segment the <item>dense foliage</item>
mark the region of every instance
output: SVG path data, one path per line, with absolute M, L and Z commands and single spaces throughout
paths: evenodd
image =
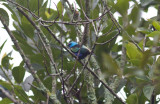
M 143 104 L 145 103 L 156 104 L 160 101 L 157 97 L 160 93 L 160 51 L 160 24 L 158 20 L 160 20 L 160 4 L 159 0 L 139 0 L 141 1 L 133 0 L 75 0 L 74 3 L 70 3 L 70 0 L 61 0 L 56 4 L 51 0 L 1 0 L 0 2 L 11 12 L 11 16 L 14 21 L 13 24 L 15 30 L 11 30 L 8 28 L 9 24 L 9 17 L 7 11 L 0 7 L 0 19 L 9 36 L 10 36 L 14 44 L 13 46 L 14 50 L 19 52 L 23 60 L 19 66 L 13 67 L 9 60 L 12 60 L 11 53 L 3 55 L 0 67 L 0 74 L 3 78 L 0 82 L 0 96 L 3 98 L 0 102 L 1 104 L 18 103 L 30 103 L 39 104 L 43 103 L 50 104 L 104 104 L 118 104 L 122 103 L 133 104 Z M 82 60 L 77 60 L 76 56 L 70 51 L 67 45 L 71 40 L 77 42 L 81 45 L 85 45 L 91 50 L 91 54 L 86 58 Z M 145 20 L 142 16 L 142 12 L 147 12 L 149 7 L 157 8 L 157 16 Z M 117 93 L 122 89 L 126 96 L 125 101 L 120 99 L 124 96 L 118 96 Z M 0 48 L 0 52 L 3 49 L 5 42 Z M 23 78 L 27 74 L 28 78 Z M 34 94 L 28 94 L 29 91 Z M 113 16 L 118 16 L 117 19 Z

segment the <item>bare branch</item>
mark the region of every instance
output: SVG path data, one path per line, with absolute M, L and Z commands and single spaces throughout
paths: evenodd
M 4 95 L 16 104 L 20 104 L 20 102 L 13 97 L 9 92 L 4 89 L 5 88 L 0 87 L 0 89 Z
M 119 97 L 117 95 L 112 89 L 108 87 L 108 85 L 104 82 L 102 82 L 104 81 L 100 79 L 97 74 L 92 71 L 93 70 L 85 66 L 84 62 L 83 64 L 80 60 L 78 60 L 82 65 L 86 67 L 89 72 L 103 84 L 115 97 L 123 104 L 125 104 L 125 102 L 123 102 L 123 100 Z M 63 44 L 55 35 L 48 27 L 45 27 L 56 41 L 60 44 L 61 44 L 63 48 L 67 50 L 67 52 L 69 52 L 72 56 L 76 58 L 78 56 L 76 56 Z
M 7 31 L 13 42 L 17 49 L 20 53 L 20 54 L 27 66 L 30 71 L 34 77 L 37 82 L 40 83 L 42 82 L 40 80 L 34 71 L 33 66 L 32 68 L 31 64 L 29 60 L 25 55 L 23 51 L 19 45 L 18 42 L 8 27 L 5 23 L 1 16 L 0 15 L 0 19 L 1 21 L 4 26 L 4 27 Z
M 99 42 L 95 43 L 98 45 L 102 45 L 106 44 L 110 42 L 116 38 L 117 38 L 117 36 L 121 33 L 118 33 L 115 35 L 110 39 L 105 42 L 101 43 L 97 43 Z

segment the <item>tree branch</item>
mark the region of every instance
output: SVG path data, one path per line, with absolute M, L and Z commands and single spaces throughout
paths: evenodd
M 54 74 L 58 73 L 58 71 L 56 67 L 56 64 L 54 62 L 52 53 L 49 43 L 47 39 L 41 30 L 38 26 L 36 26 L 35 22 L 32 21 L 29 16 L 18 7 L 17 6 L 17 10 L 23 14 L 33 26 L 34 26 L 38 33 L 37 34 L 41 41 L 43 45 L 43 46 L 45 49 L 51 61 L 51 70 L 52 74 Z M 53 77 L 52 75 L 53 81 L 52 86 L 53 84 L 52 89 L 52 94 L 50 96 L 51 99 L 53 99 L 54 103 L 59 104 L 61 103 L 59 101 L 56 97 L 55 89 L 56 87 L 56 77 Z M 44 88 L 46 91 L 48 90 L 44 87 Z
M 111 89 L 105 84 L 106 83 L 102 81 L 90 68 L 86 67 L 89 72 L 103 84 L 115 97 L 116 95 L 116 99 L 117 97 L 119 101 L 120 100 L 123 104 L 126 104 L 115 94 L 117 93 L 113 93 L 115 92 L 111 90 L 113 89 Z M 67 47 L 62 44 L 64 43 L 60 43 L 62 42 L 58 39 L 57 38 L 48 27 L 45 27 L 50 33 L 56 41 L 62 45 L 62 47 L 66 49 L 72 56 L 76 58 L 76 57 Z M 88 19 L 86 23 L 90 23 L 93 21 L 88 21 Z M 83 64 L 80 60 L 79 62 L 84 66 L 86 64 Z
M 20 102 L 13 97 L 9 92 L 4 89 L 5 88 L 0 87 L 0 89 L 4 95 L 16 104 L 20 104 Z

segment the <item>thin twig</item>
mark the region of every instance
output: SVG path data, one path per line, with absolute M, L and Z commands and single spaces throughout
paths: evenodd
M 87 67 L 86 68 L 95 78 L 99 80 L 102 84 L 103 85 L 117 98 L 122 104 L 125 104 L 125 102 L 123 102 L 123 100 L 119 97 L 117 95 L 113 90 L 109 87 L 108 86 L 105 82 L 102 82 L 104 81 L 100 79 L 97 74 L 92 71 L 93 70 Z M 45 27 L 52 36 L 58 43 L 62 45 L 65 50 L 67 50 L 67 52 L 69 52 L 72 56 L 76 58 L 78 56 L 76 56 L 63 44 L 55 35 L 48 27 Z M 77 61 L 81 62 L 79 63 L 83 65 L 81 66 L 85 66 L 84 62 L 83 64 L 80 60 Z
M 120 34 L 120 31 L 124 31 L 128 37 L 131 39 L 131 41 L 136 45 L 136 47 L 142 52 L 143 52 L 142 49 L 139 47 L 139 45 L 132 39 L 132 37 L 128 34 L 128 32 L 122 28 L 121 25 L 117 21 L 112 14 L 110 11 L 108 13 L 110 15 L 112 21 L 113 21 L 114 24 L 114 23 Z M 106 4 L 104 0 L 101 0 L 104 4 L 107 10 L 110 10 Z M 121 28 L 119 29 L 119 28 Z M 120 29 L 122 29 L 120 30 Z
M 74 64 L 73 68 L 68 75 L 69 76 L 65 76 L 67 77 L 63 80 L 66 81 L 70 78 L 70 77 L 73 72 L 74 72 L 78 61 L 76 60 L 75 64 Z
M 0 87 L 0 89 L 4 95 L 16 104 L 22 104 L 17 100 L 9 93 L 9 92 L 4 89 L 5 88 Z
M 33 67 L 32 67 L 30 62 L 26 56 L 25 56 L 23 51 L 19 45 L 18 42 L 12 33 L 9 29 L 8 27 L 3 20 L 1 16 L 0 15 L 0 19 L 2 23 L 4 26 L 4 27 L 8 33 L 12 40 L 17 49 L 20 53 L 21 56 L 26 64 L 28 68 L 31 72 L 35 78 L 35 80 L 39 83 L 40 83 L 39 80 L 40 79 L 35 77 L 35 73 Z
M 21 56 L 26 64 L 29 70 L 33 75 L 35 79 L 39 84 L 40 82 L 40 80 L 36 75 L 34 71 L 33 67 L 32 67 L 30 62 L 23 52 L 23 51 L 19 45 L 18 42 L 10 30 L 1 16 L 0 15 L 0 19 L 4 27 L 8 33 L 12 41 L 19 52 Z M 25 98 L 25 96 L 19 92 L 20 91 L 16 89 L 28 102 L 31 102 L 26 99 L 28 98 Z M 14 86 L 11 80 L 8 78 L 9 82 L 13 85 L 11 86 Z M 6 76 L 7 78 L 7 73 Z M 4 73 L 5 75 L 5 72 Z
M 39 9 L 40 9 L 39 0 L 38 1 L 38 18 L 40 16 Z
M 52 21 L 52 23 L 49 25 L 42 24 L 46 22 L 42 22 L 42 18 L 39 21 L 41 23 L 41 25 L 45 26 L 45 27 L 49 27 L 52 26 L 54 23 L 56 23 L 56 20 L 59 18 L 60 14 L 59 14 L 59 11 L 56 4 L 53 2 L 56 7 L 56 9 L 57 9 L 58 15 L 55 17 L 54 21 Z M 63 12 L 62 13 L 63 13 Z M 42 23 L 41 22 L 42 22 Z
M 31 12 L 31 14 L 34 18 L 38 19 L 38 16 L 37 16 L 32 12 L 28 9 L 23 6 L 22 6 L 19 4 L 11 0 L 6 0 L 9 2 L 19 7 L 20 7 L 25 10 L 29 12 L 30 14 Z
M 87 68 L 88 70 L 94 77 L 97 78 L 113 95 L 116 96 L 116 98 L 118 98 L 118 100 L 120 100 L 123 104 L 126 104 L 112 91 L 112 89 L 109 88 L 91 69 L 86 66 L 87 65 L 88 61 L 84 64 L 82 62 L 78 60 L 84 66 L 84 68 Z M 54 39 L 56 39 L 57 42 L 59 42 L 63 46 L 63 48 L 65 48 L 73 57 L 78 58 L 68 48 L 66 48 L 66 46 L 63 45 L 63 43 L 61 41 L 59 41 L 59 39 L 57 39 L 57 38 L 48 27 L 45 27 L 50 33 L 53 36 Z M 94 21 L 89 21 L 87 20 L 87 21 L 85 21 L 85 23 L 90 23 Z M 71 23 L 71 24 L 75 24 L 76 23 L 78 25 L 78 23 L 76 22 L 75 23 Z M 65 24 L 65 22 L 64 21 L 60 23 L 62 23 Z M 7 0 L 11 2 L 11 0 Z M 23 58 L 26 58 L 23 56 Z M 80 24 L 82 24 L 81 22 Z M 118 27 L 117 29 L 119 29 Z M 24 9 L 23 7 L 21 6 Z M 28 65 L 29 66 L 29 64 Z M 53 22 L 53 21 L 52 22 Z M 70 24 L 70 23 L 69 23 Z M 96 45 L 96 44 L 95 44 Z M 26 60 L 25 61 L 26 61 Z M 29 68 L 30 68 L 30 67 Z
M 47 94 L 46 104 L 49 104 L 49 94 Z
M 69 7 L 71 10 L 72 12 L 72 7 L 68 0 L 65 0 L 69 6 Z
M 37 34 L 41 41 L 47 53 L 47 54 L 49 57 L 52 63 L 53 64 L 57 74 L 58 72 L 58 71 L 56 67 L 56 64 L 54 62 L 52 56 L 51 58 L 51 54 L 48 53 L 50 53 L 47 47 L 40 34 L 43 34 L 39 27 L 34 23 L 36 22 L 33 22 L 27 14 L 18 7 L 17 6 L 17 10 L 23 14 L 33 26 L 34 26 L 38 33 Z
M 145 34 L 143 42 L 143 53 L 145 51 L 146 41 L 147 38 Z
M 25 10 L 29 12 L 30 14 L 31 12 L 31 15 L 35 18 L 39 20 L 40 19 L 42 23 L 54 23 L 52 24 L 56 23 L 59 24 L 72 25 L 76 25 L 74 24 L 79 25 L 83 25 L 85 22 L 85 24 L 89 24 L 93 21 L 84 20 L 72 21 L 73 22 L 67 21 L 62 21 L 64 22 L 60 21 L 55 21 L 57 18 L 54 19 L 54 21 L 50 21 L 44 20 L 41 18 L 37 16 L 32 12 L 28 9 L 13 1 L 9 0 L 6 0 L 9 2 L 19 7 L 20 7 Z M 110 11 L 110 9 L 108 10 L 100 16 L 95 19 L 91 19 L 91 20 L 96 21 L 103 19 L 101 18 L 105 16 L 104 15 Z
M 19 52 L 22 58 L 26 64 L 30 72 L 33 76 L 35 80 L 38 84 L 40 87 L 42 92 L 46 92 L 44 93 L 50 92 L 44 85 L 37 74 L 35 72 L 30 62 L 30 61 L 25 55 L 23 51 L 19 45 L 18 42 L 14 36 L 5 23 L 4 22 L 4 27 L 5 27 L 13 42 L 15 46 Z
M 109 34 L 112 30 L 114 26 L 114 24 L 113 24 L 109 31 L 105 33 L 98 37 L 100 37 L 105 36 Z
M 68 97 L 69 95 L 76 84 L 79 79 L 81 75 L 84 70 L 84 67 L 79 73 L 79 74 L 73 83 L 67 94 Z
M 96 42 L 98 43 L 95 44 L 99 45 L 103 45 L 108 43 L 115 39 L 120 33 L 118 33 L 115 35 L 110 39 L 105 42 L 101 43 Z
M 66 92 L 65 83 L 67 82 L 65 81 L 64 77 L 62 76 L 61 80 L 60 80 L 62 85 L 63 96 L 67 104 L 69 104 L 69 99 L 67 99 L 66 94 L 67 91 Z M 64 61 L 64 57 L 63 56 L 65 56 L 63 55 L 63 47 L 61 46 L 61 73 L 63 73 L 63 61 Z M 63 35 L 61 34 L 61 40 L 60 40 L 62 42 L 63 41 L 62 38 L 63 38 Z M 62 14 L 61 15 L 62 15 L 62 21 L 63 21 L 63 11 L 62 11 Z M 62 24 L 62 30 L 63 30 L 63 24 Z M 58 11 L 58 15 L 59 15 L 59 11 Z M 58 10 L 58 7 L 57 10 Z M 57 7 L 57 6 L 56 6 Z M 63 9 L 62 9 L 63 10 Z

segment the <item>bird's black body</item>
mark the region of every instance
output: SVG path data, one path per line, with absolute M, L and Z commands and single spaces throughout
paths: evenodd
M 90 54 L 90 51 L 86 46 L 82 45 L 81 49 L 80 46 L 78 43 L 72 41 L 72 42 L 69 43 L 68 46 L 73 53 L 77 56 L 78 56 L 79 61 L 80 60 L 83 59 L 88 55 Z

